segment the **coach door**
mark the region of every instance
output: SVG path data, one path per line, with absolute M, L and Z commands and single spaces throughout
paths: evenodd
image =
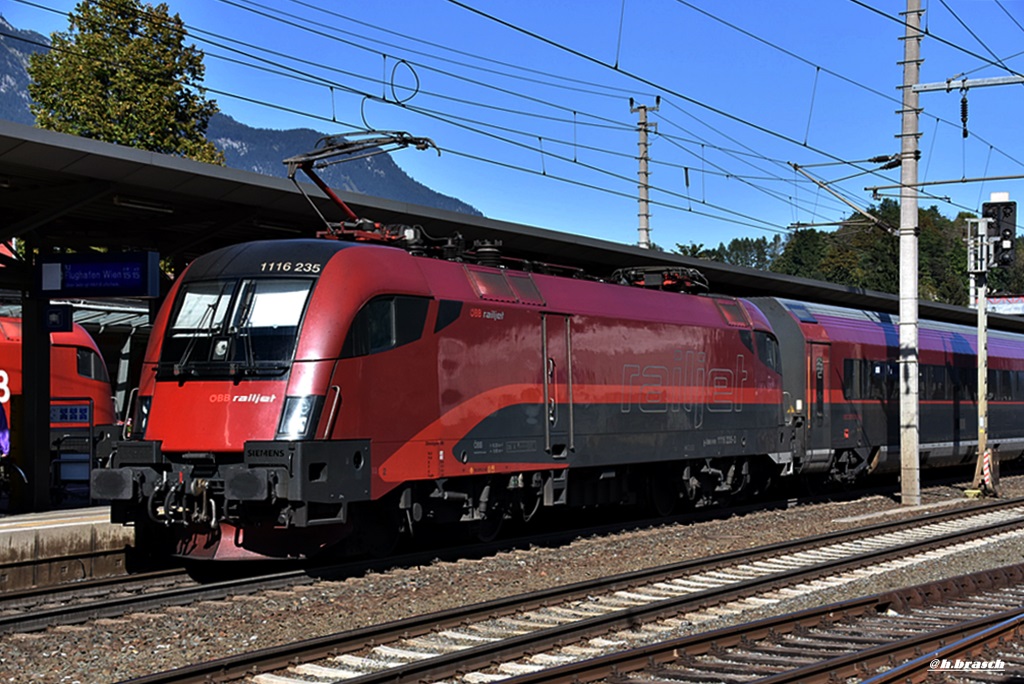
M 545 417 L 545 450 L 556 458 L 564 458 L 570 450 L 574 450 L 574 424 L 573 403 L 571 326 L 569 317 L 565 315 L 542 314 L 543 397 Z
M 829 387 L 830 345 L 811 342 L 809 346 L 808 390 L 807 395 L 809 403 L 807 412 L 809 424 L 809 446 L 811 450 L 829 446 L 830 424 Z

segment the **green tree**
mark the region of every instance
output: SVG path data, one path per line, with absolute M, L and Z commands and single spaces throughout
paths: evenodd
M 922 298 L 963 306 L 968 304 L 968 287 L 966 229 L 965 215 L 961 214 L 954 222 L 941 215 L 934 205 L 919 213 L 920 237 L 919 242 L 920 293 Z
M 775 259 L 771 270 L 774 272 L 819 280 L 825 280 L 821 267 L 831 242 L 831 235 L 814 229 L 807 228 L 796 230 L 792 233 L 786 243 L 781 255 Z
M 687 245 L 677 243 L 676 247 L 679 254 L 689 257 L 696 258 L 710 258 L 707 251 L 702 243 L 691 243 Z
M 50 51 L 32 55 L 29 62 L 31 108 L 39 127 L 211 163 L 223 164 L 223 154 L 204 136 L 209 121 L 218 108 L 215 101 L 207 99 L 201 84 L 204 73 L 203 53 L 193 45 L 185 45 L 186 31 L 179 15 L 169 15 L 167 4 L 149 5 L 136 0 L 82 0 L 69 16 L 69 31 L 52 33 Z
M 898 290 L 898 241 L 892 231 L 899 221 L 899 205 L 887 199 L 878 206 L 869 207 L 868 212 L 882 221 L 882 225 L 873 224 L 859 214 L 852 214 L 842 226 L 833 233 L 819 267 L 824 278 L 828 281 L 860 288 L 893 293 Z
M 721 242 L 718 247 L 713 249 L 705 249 L 704 244 L 692 243 L 688 245 L 677 244 L 677 250 L 682 255 L 761 270 L 769 270 L 773 262 L 783 251 L 784 244 L 781 235 L 774 235 L 771 241 L 765 237 L 755 238 L 735 238 L 727 244 Z

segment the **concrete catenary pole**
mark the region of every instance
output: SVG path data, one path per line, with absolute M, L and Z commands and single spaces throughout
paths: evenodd
M 901 438 L 901 503 L 906 506 L 920 505 L 919 421 L 918 302 L 918 193 L 917 189 L 919 120 L 918 95 L 912 87 L 918 83 L 920 74 L 921 14 L 920 0 L 907 0 L 904 42 L 901 150 L 901 195 L 899 241 L 900 283 L 899 316 L 900 412 Z
M 639 219 L 638 234 L 638 246 L 645 249 L 651 249 L 650 230 L 649 191 L 649 172 L 648 168 L 649 156 L 649 150 L 648 133 L 654 125 L 648 123 L 647 115 L 649 111 L 657 111 L 660 104 L 660 96 L 654 108 L 643 105 L 634 106 L 632 98 L 630 101 L 631 113 L 639 113 L 638 129 L 639 133 L 638 149 L 639 153 L 638 190 L 638 215 Z

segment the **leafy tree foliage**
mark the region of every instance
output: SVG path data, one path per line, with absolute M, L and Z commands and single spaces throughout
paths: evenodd
M 185 45 L 186 32 L 179 15 L 169 15 L 167 4 L 149 5 L 136 0 L 81 0 L 69 17 L 69 31 L 52 33 L 50 51 L 33 55 L 29 63 L 31 108 L 39 127 L 163 153 L 175 154 L 210 163 L 223 163 L 223 155 L 204 136 L 210 117 L 218 111 L 215 101 L 206 99 L 201 83 L 204 74 L 203 53 L 193 45 Z
M 717 261 L 733 265 L 762 270 L 769 270 L 774 262 L 782 252 L 784 244 L 781 235 L 775 235 L 771 241 L 764 237 L 755 239 L 747 238 L 740 238 L 734 239 L 727 245 L 720 243 L 716 249 L 705 249 L 704 244 L 677 245 L 677 249 L 683 255 Z
M 795 275 L 818 280 L 827 280 L 821 266 L 831 242 L 831 238 L 829 234 L 813 229 L 801 229 L 793 232 L 788 240 L 782 253 L 772 266 L 771 270 L 775 272 L 790 275 Z

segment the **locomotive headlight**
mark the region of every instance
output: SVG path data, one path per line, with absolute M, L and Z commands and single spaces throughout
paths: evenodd
M 277 432 L 276 439 L 292 440 L 305 439 L 309 438 L 316 428 L 322 404 L 322 397 L 313 395 L 294 397 L 286 397 L 285 402 Z
M 147 428 L 152 400 L 152 396 L 143 396 L 138 399 L 138 403 L 136 407 L 134 424 L 131 430 L 131 437 L 135 439 L 143 439 Z

